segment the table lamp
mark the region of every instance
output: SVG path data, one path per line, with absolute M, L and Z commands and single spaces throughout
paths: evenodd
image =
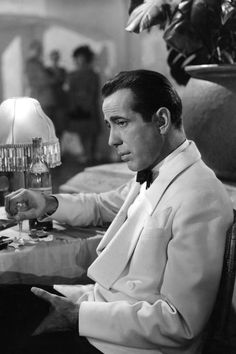
M 60 149 L 60 145 L 55 133 L 55 129 L 52 121 L 43 111 L 40 104 L 36 99 L 28 97 L 17 97 L 15 98 L 10 98 L 2 102 L 0 106 L 0 173 L 3 175 L 7 175 L 9 180 L 9 191 L 11 191 L 25 187 L 25 178 L 24 173 L 27 171 L 32 160 L 32 137 L 42 137 L 44 154 L 49 168 L 53 168 L 61 164 Z

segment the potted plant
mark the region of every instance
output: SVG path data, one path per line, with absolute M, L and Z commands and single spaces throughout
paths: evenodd
M 179 84 L 186 84 L 190 77 L 185 73 L 184 68 L 189 65 L 214 64 L 234 64 L 236 61 L 236 0 L 140 0 L 131 0 L 129 12 L 130 14 L 126 29 L 128 31 L 139 33 L 145 30 L 149 30 L 152 26 L 157 25 L 164 31 L 163 38 L 166 42 L 169 53 L 168 60 L 172 75 Z M 179 73 L 181 70 L 183 78 Z
M 179 85 L 186 85 L 182 98 L 184 107 L 183 116 L 185 128 L 188 137 L 194 139 L 198 146 L 206 163 L 215 170 L 216 174 L 222 179 L 236 181 L 236 175 L 236 39 L 236 0 L 148 0 L 144 1 L 138 0 L 131 0 L 129 12 L 130 14 L 126 30 L 138 33 L 144 30 L 150 30 L 152 26 L 158 25 L 163 31 L 163 38 L 167 44 L 168 54 L 167 61 L 170 67 L 170 73 Z

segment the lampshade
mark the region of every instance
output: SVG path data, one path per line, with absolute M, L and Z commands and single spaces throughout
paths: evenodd
M 49 167 L 52 168 L 61 164 L 60 153 L 60 145 L 55 133 L 55 129 L 52 121 L 43 111 L 40 104 L 36 99 L 28 97 L 19 97 L 15 98 L 10 98 L 2 102 L 0 106 L 0 171 L 8 172 L 23 171 L 27 170 L 32 160 L 32 137 L 42 137 L 44 155 Z

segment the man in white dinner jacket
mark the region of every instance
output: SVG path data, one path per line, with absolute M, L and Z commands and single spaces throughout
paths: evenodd
M 48 197 L 25 190 L 14 192 L 6 198 L 6 211 L 18 219 L 23 219 L 48 216 L 53 219 L 73 225 L 100 225 L 111 223 L 97 249 L 98 256 L 88 269 L 88 276 L 96 283 L 87 285 L 67 286 L 54 286 L 64 297 L 56 296 L 38 288 L 32 288 L 33 293 L 49 302 L 52 308 L 50 313 L 37 329 L 36 334 L 60 331 L 78 331 L 77 339 L 85 337 L 91 350 L 108 354 L 168 354 L 192 354 L 201 353 L 202 335 L 212 310 L 217 292 L 221 273 L 226 233 L 233 220 L 233 212 L 231 203 L 222 184 L 204 163 L 194 142 L 186 140 L 181 118 L 182 106 L 180 98 L 168 80 L 161 74 L 145 70 L 120 72 L 103 86 L 103 109 L 105 122 L 110 130 L 109 145 L 114 146 L 121 158 L 131 170 L 139 172 L 130 182 L 114 191 L 99 194 L 57 195 Z M 20 201 L 25 201 L 29 207 L 26 211 L 16 214 L 16 203 Z

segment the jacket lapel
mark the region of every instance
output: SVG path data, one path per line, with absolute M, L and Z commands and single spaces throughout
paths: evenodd
M 116 234 L 111 240 L 109 244 L 104 248 L 97 258 L 88 269 L 88 276 L 97 282 L 104 287 L 108 289 L 110 288 L 112 284 L 119 276 L 124 269 L 132 254 L 137 242 L 142 229 L 144 223 L 143 216 L 143 212 L 141 208 L 138 208 L 132 215 L 129 220 L 122 224 L 120 228 Z
M 124 223 L 127 217 L 127 212 L 129 207 L 133 202 L 138 194 L 140 190 L 140 184 L 136 183 L 134 183 L 129 193 L 128 194 L 126 199 L 121 208 L 102 239 L 97 248 L 97 253 L 100 254 L 101 252 L 111 240 L 114 236 L 119 230 Z
M 136 210 L 126 222 L 127 212 L 129 207 L 132 203 L 139 192 L 140 188 L 139 184 L 135 182 L 121 209 L 117 216 L 104 236 L 104 238 L 100 243 L 97 250 L 99 255 L 88 270 L 88 276 L 106 288 L 109 289 L 119 276 L 127 264 L 132 254 L 145 222 L 143 209 L 145 208 L 148 214 L 151 215 L 161 199 L 165 191 L 175 178 L 186 169 L 200 159 L 201 155 L 192 141 L 189 146 L 170 161 L 165 163 L 160 169 L 159 175 L 147 191 L 145 200 L 143 205 Z
M 201 157 L 200 153 L 197 148 L 194 142 L 190 141 L 189 146 L 185 150 L 181 152 L 174 158 L 166 163 L 160 168 L 158 177 L 156 179 L 147 191 L 146 195 L 146 199 L 148 208 L 148 213 L 151 215 L 155 209 L 162 197 L 168 187 L 178 175 L 182 173 L 193 164 L 198 161 Z

